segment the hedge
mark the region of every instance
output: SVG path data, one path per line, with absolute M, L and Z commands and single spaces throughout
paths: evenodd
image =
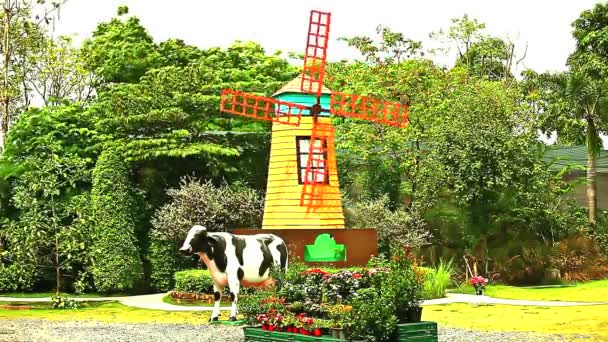
M 94 232 L 93 237 L 94 245 L 92 274 L 95 287 L 99 292 L 109 292 L 128 291 L 133 289 L 138 281 L 143 278 L 143 269 L 139 254 L 137 241 L 135 235 L 137 204 L 134 197 L 129 179 L 129 170 L 122 156 L 113 150 L 106 150 L 100 156 L 93 172 L 93 180 L 92 197 L 94 213 Z
M 176 272 L 174 276 L 175 282 L 175 291 L 182 292 L 209 294 L 213 293 L 213 281 L 210 274 L 208 270 L 186 270 L 184 271 Z

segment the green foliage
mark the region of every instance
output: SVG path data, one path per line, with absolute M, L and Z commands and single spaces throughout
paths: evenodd
M 388 264 L 389 271 L 386 273 L 385 284 L 381 284 L 382 295 L 387 297 L 393 303 L 395 316 L 399 322 L 403 322 L 407 321 L 407 309 L 420 306 L 422 298 L 424 282 L 424 275 L 421 270 L 417 270 L 410 259 L 402 248 L 395 248 L 393 251 L 394 255 Z
M 178 250 L 191 227 L 196 224 L 206 226 L 209 231 L 225 231 L 236 228 L 255 228 L 261 225 L 263 201 L 260 195 L 255 191 L 240 184 L 215 186 L 211 183 L 189 178 L 183 178 L 179 188 L 169 189 L 167 193 L 171 200 L 157 211 L 152 219 L 153 227 L 150 232 L 151 245 L 149 258 L 151 265 L 151 283 L 154 288 L 161 290 L 168 290 L 172 285 L 172 277 L 175 272 L 192 264 L 193 262 L 179 255 Z
M 423 291 L 423 299 L 443 298 L 446 294 L 446 289 L 452 285 L 452 278 L 455 274 L 455 266 L 451 258 L 447 263 L 441 260 L 437 266 L 433 268 L 425 269 L 425 277 Z
M 175 285 L 175 291 L 183 292 L 196 293 L 208 294 L 213 292 L 213 281 L 208 270 L 186 270 L 174 273 Z
M 161 64 L 162 58 L 156 50 L 152 37 L 148 33 L 140 24 L 138 18 L 132 17 L 122 21 L 116 17 L 109 22 L 99 24 L 93 34 L 92 38 L 84 41 L 82 48 L 88 68 L 106 83 L 130 83 L 137 82 L 142 75 L 148 70 Z M 118 14 L 125 14 L 124 7 L 119 7 Z
M 345 319 L 345 325 L 349 333 L 350 338 L 368 341 L 390 341 L 393 334 L 396 328 L 397 321 L 394 314 L 396 303 L 392 302 L 392 298 L 384 296 L 381 292 L 374 288 L 366 288 L 358 291 L 358 296 L 352 301 L 352 309 L 347 315 Z
M 56 155 L 64 157 L 79 158 L 85 161 L 88 166 L 92 165 L 98 152 L 97 147 L 101 139 L 94 129 L 91 117 L 83 107 L 77 104 L 61 106 L 39 108 L 33 108 L 22 114 L 17 122 L 11 127 L 11 131 L 7 138 L 7 145 L 2 157 L 2 163 L 7 166 L 6 170 L 23 167 L 22 162 L 27 158 L 33 155 L 42 156 L 47 156 L 50 148 Z M 19 172 L 7 172 L 0 174 L 2 178 L 18 175 Z
M 93 181 L 92 196 L 95 225 L 93 239 L 95 247 L 93 259 L 94 263 L 92 273 L 96 289 L 102 292 L 121 291 L 133 290 L 142 278 L 142 265 L 139 254 L 137 241 L 135 235 L 136 218 L 138 207 L 134 197 L 132 185 L 129 180 L 129 170 L 122 156 L 118 151 L 110 150 L 105 150 L 99 158 L 93 172 Z
M 491 37 L 484 37 L 483 39 L 470 45 L 464 54 L 456 61 L 456 66 L 462 66 L 467 68 L 471 74 L 481 77 L 485 77 L 492 80 L 502 80 L 512 76 L 509 69 L 513 52 L 512 45 L 499 38 Z
M 593 9 L 583 11 L 577 19 L 572 23 L 573 31 L 573 36 L 576 41 L 576 48 L 574 53 L 569 57 L 568 62 L 569 66 L 576 69 L 581 69 L 595 78 L 603 78 L 608 77 L 608 30 L 605 29 L 608 22 L 608 4 L 604 3 L 597 3 Z
M 383 196 L 377 200 L 362 201 L 345 208 L 345 215 L 347 226 L 351 228 L 375 228 L 378 232 L 379 246 L 380 250 L 388 251 L 391 244 L 398 244 L 401 246 L 420 247 L 429 242 L 430 235 L 426 229 L 424 221 L 414 212 L 407 213 L 404 209 L 389 210 L 390 203 L 387 196 Z
M 269 299 L 275 298 L 275 293 L 271 290 L 256 290 L 246 296 L 240 297 L 237 303 L 239 313 L 243 315 L 245 321 L 249 324 L 255 324 L 257 320 L 256 319 L 257 316 L 262 313 L 267 313 L 273 304 Z
M 43 101 L 45 106 L 56 106 L 60 104 L 68 104 L 89 101 L 93 96 L 93 89 L 94 75 L 87 69 L 80 50 L 76 48 L 72 45 L 72 38 L 65 36 L 61 36 L 57 38 L 45 40 L 42 46 L 38 52 L 30 57 L 30 62 L 37 73 L 26 79 L 28 84 Z
M 349 46 L 358 49 L 367 62 L 375 64 L 385 64 L 398 63 L 410 58 L 423 55 L 422 51 L 422 45 L 420 41 L 416 41 L 406 37 L 403 33 L 393 31 L 388 27 L 380 25 L 376 28 L 376 32 L 380 37 L 380 43 L 375 43 L 371 38 L 363 36 L 348 38 L 341 37 L 339 40 L 345 41 Z
M 54 309 L 78 309 L 79 305 L 78 301 L 68 297 L 60 296 L 59 295 L 51 298 L 51 308 Z
M 29 291 L 33 289 L 36 281 L 40 276 L 40 270 L 30 264 L 25 264 L 21 262 L 10 263 L 6 260 L 9 252 L 6 247 L 0 248 L 0 253 L 2 253 L 3 264 L 0 265 L 0 292 L 23 291 Z M 6 234 L 6 227 L 3 227 L 2 233 Z
M 1 256 L 11 264 L 31 270 L 37 269 L 36 275 L 54 275 L 56 291 L 61 291 L 61 283 L 64 273 L 74 276 L 80 271 L 79 267 L 87 263 L 90 246 L 88 223 L 90 217 L 87 209 L 89 201 L 88 195 L 79 193 L 79 185 L 90 178 L 82 160 L 74 157 L 62 158 L 49 148 L 45 157 L 32 156 L 25 160 L 24 165 L 27 170 L 16 183 L 12 199 L 13 204 L 20 213 L 18 220 L 6 224 L 3 228 L 2 238 L 6 247 Z M 31 278 L 18 277 L 17 288 L 27 289 L 26 285 L 31 283 Z

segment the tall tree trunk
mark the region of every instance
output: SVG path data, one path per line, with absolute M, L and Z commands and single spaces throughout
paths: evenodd
M 10 29 L 12 14 L 11 5 L 10 1 L 5 1 L 4 8 L 4 25 L 3 48 L 4 58 L 3 65 L 4 69 L 3 76 L 4 76 L 3 83 L 3 92 L 1 100 L 2 104 L 2 112 L 0 122 L 0 150 L 4 150 L 5 139 L 8 131 L 9 113 L 9 79 L 10 53 L 9 43 L 10 41 Z
M 587 159 L 587 199 L 588 211 L 589 223 L 594 225 L 596 222 L 597 202 L 596 193 L 596 156 L 589 151 Z

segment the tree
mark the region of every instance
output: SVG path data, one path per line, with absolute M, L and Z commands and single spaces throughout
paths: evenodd
M 118 83 L 134 83 L 149 70 L 162 64 L 162 58 L 155 45 L 152 38 L 140 23 L 138 17 L 130 17 L 125 20 L 114 18 L 109 22 L 99 24 L 93 33 L 92 38 L 86 40 L 83 44 L 82 49 L 88 68 L 98 76 L 103 84 Z M 123 6 L 118 8 L 118 16 L 127 15 L 128 10 Z
M 560 142 L 566 144 L 585 144 L 587 148 L 587 201 L 589 222 L 595 225 L 597 218 L 596 161 L 602 148 L 601 132 L 606 132 L 605 128 L 608 123 L 608 80 L 600 79 L 595 79 L 585 70 L 575 70 L 557 74 L 547 74 L 542 77 L 545 88 L 545 95 L 548 99 L 547 107 L 543 121 L 543 127 L 546 132 L 557 131 Z
M 490 37 L 484 37 L 483 39 L 470 45 L 467 51 L 460 57 L 456 60 L 456 66 L 462 66 L 466 68 L 473 74 L 482 77 L 486 77 L 492 80 L 501 80 L 509 78 L 512 75 L 510 70 L 513 51 L 513 44 L 508 44 L 502 39 Z
M 62 158 L 49 149 L 46 157 L 32 156 L 27 159 L 28 169 L 20 178 L 14 190 L 13 200 L 15 207 L 21 211 L 18 221 L 12 223 L 8 228 L 8 252 L 5 256 L 14 264 L 32 267 L 38 269 L 53 268 L 55 276 L 55 291 L 58 296 L 62 288 L 62 279 L 65 273 L 81 271 L 78 266 L 85 264 L 90 246 L 88 226 L 88 195 L 79 193 L 79 185 L 88 180 L 89 175 L 82 160 L 77 158 Z
M 401 32 L 394 32 L 388 27 L 380 25 L 376 28 L 376 33 L 380 36 L 380 40 L 377 44 L 372 38 L 365 36 L 358 36 L 349 38 L 343 37 L 337 39 L 346 42 L 348 46 L 356 48 L 360 52 L 367 62 L 378 65 L 385 64 L 398 64 L 403 61 L 410 58 L 423 56 L 422 47 L 422 43 L 408 38 Z
M 28 107 L 30 103 L 30 95 L 26 80 L 31 68 L 31 56 L 39 50 L 44 40 L 44 24 L 48 25 L 55 20 L 54 14 L 59 12 L 60 8 L 67 0 L 50 2 L 50 9 L 44 0 L 38 1 L 34 4 L 24 0 L 6 0 L 3 5 L 3 9 L 0 15 L 0 48 L 2 60 L 2 79 L 0 99 L 0 148 L 3 149 L 9 126 L 15 120 L 18 113 L 23 109 Z M 44 13 L 32 16 L 32 12 L 40 12 Z
M 481 23 L 475 18 L 469 20 L 469 16 L 466 14 L 459 18 L 452 18 L 451 20 L 452 24 L 446 33 L 442 28 L 436 32 L 431 33 L 431 37 L 443 40 L 443 43 L 455 46 L 458 54 L 457 59 L 463 59 L 465 65 L 470 65 L 469 61 L 466 57 L 471 46 L 483 39 L 484 35 L 481 33 L 486 27 L 485 23 Z M 446 48 L 449 50 L 450 47 Z
M 66 102 L 85 102 L 91 99 L 93 92 L 94 75 L 91 71 L 87 70 L 79 50 L 73 47 L 71 38 L 65 36 L 61 36 L 54 40 L 48 39 L 44 42 L 42 48 L 34 55 L 30 57 L 32 72 L 26 79 L 27 83 L 43 101 L 45 106 L 56 105 Z
M 472 74 L 481 77 L 486 77 L 493 80 L 506 80 L 512 77 L 511 70 L 519 64 L 525 57 L 526 53 L 518 60 L 514 64 L 515 54 L 515 45 L 511 42 L 496 37 L 492 37 L 484 33 L 486 27 L 485 23 L 481 23 L 476 18 L 470 19 L 466 14 L 460 18 L 452 18 L 452 23 L 447 32 L 440 30 L 431 34 L 431 37 L 441 40 L 446 48 L 440 48 L 440 50 L 448 51 L 455 47 L 457 54 L 455 66 L 463 67 Z
M 574 53 L 569 56 L 568 65 L 572 68 L 584 70 L 589 74 L 595 78 L 608 77 L 608 31 L 606 28 L 608 25 L 608 3 L 597 3 L 593 9 L 583 11 L 579 17 L 572 23 L 573 31 L 573 36 L 576 41 L 576 48 Z

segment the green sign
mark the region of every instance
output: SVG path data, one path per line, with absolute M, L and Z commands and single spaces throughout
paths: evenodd
M 346 247 L 342 244 L 337 244 L 333 237 L 329 233 L 324 233 L 317 236 L 313 245 L 305 245 L 304 261 L 309 262 L 327 262 L 346 261 Z

